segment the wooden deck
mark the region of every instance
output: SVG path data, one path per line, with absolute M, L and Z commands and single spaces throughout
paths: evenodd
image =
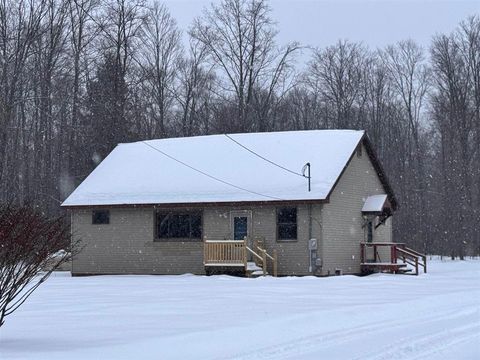
M 413 266 L 415 276 L 419 274 L 419 268 L 422 267 L 425 274 L 427 271 L 427 264 L 426 255 L 420 253 L 410 248 L 406 247 L 404 243 L 390 243 L 378 242 L 366 243 L 364 242 L 360 244 L 361 248 L 361 272 L 364 274 L 368 274 L 374 272 L 380 272 L 385 271 L 393 273 L 408 273 L 407 265 Z M 377 250 L 382 247 L 388 247 L 390 250 L 390 262 L 380 261 L 380 256 Z M 370 261 L 367 260 L 367 249 L 373 249 L 373 259 Z
M 383 263 L 382 263 L 376 262 L 378 263 L 361 263 L 361 265 L 362 271 L 367 273 L 380 272 L 386 271 L 392 273 L 398 273 L 402 272 L 402 269 L 406 268 L 407 264 Z
M 217 272 L 226 271 L 242 272 L 245 275 L 249 276 L 248 259 L 250 253 L 256 264 L 262 269 L 263 275 L 272 274 L 274 277 L 278 275 L 277 255 L 275 249 L 270 255 L 261 245 L 257 244 L 253 245 L 253 249 L 248 246 L 247 239 L 241 240 L 210 240 L 204 239 L 204 264 L 207 274 L 214 268 Z M 361 243 L 361 258 L 360 269 L 363 274 L 369 274 L 375 272 L 406 273 L 411 269 L 407 269 L 407 265 L 412 265 L 415 275 L 419 275 L 419 269 L 422 268 L 425 274 L 427 270 L 426 256 L 407 247 L 402 243 L 391 243 L 373 242 L 371 243 Z M 383 247 L 389 248 L 390 257 L 389 261 L 381 261 L 378 250 Z M 367 259 L 367 249 L 373 249 L 373 259 Z
M 207 272 L 213 268 L 228 268 L 236 270 L 242 270 L 245 275 L 249 276 L 248 257 L 249 252 L 255 258 L 256 262 L 261 267 L 264 276 L 268 274 L 268 268 L 270 264 L 272 276 L 278 276 L 277 255 L 275 249 L 271 255 L 264 249 L 257 245 L 252 250 L 247 244 L 247 239 L 241 240 L 210 240 L 204 239 L 204 265 Z
M 244 240 L 237 241 L 235 240 L 204 240 L 204 266 L 233 266 L 246 267 L 247 259 L 245 248 L 246 245 Z

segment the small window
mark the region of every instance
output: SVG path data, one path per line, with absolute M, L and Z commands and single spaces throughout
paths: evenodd
M 96 210 L 92 212 L 92 224 L 109 224 L 109 211 L 107 210 Z
M 281 208 L 277 210 L 277 238 L 279 241 L 290 240 L 297 240 L 297 209 L 294 207 L 288 208 Z
M 167 213 L 163 212 L 156 215 L 156 221 L 157 239 L 162 240 L 168 239 L 171 240 L 175 239 L 188 240 L 201 240 L 202 236 L 202 214 L 199 212 L 183 213 L 171 212 Z
M 367 241 L 368 243 L 372 243 L 373 241 L 373 225 L 372 221 L 368 221 L 367 226 Z
M 362 146 L 361 144 L 357 147 L 356 151 L 357 157 L 362 157 Z

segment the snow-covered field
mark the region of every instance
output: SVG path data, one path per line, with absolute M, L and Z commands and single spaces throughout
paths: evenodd
M 325 278 L 268 278 L 248 279 L 223 276 L 107 276 L 72 278 L 64 272 L 56 274 L 34 294 L 20 310 L 9 318 L 0 331 L 0 359 L 269 359 L 480 359 L 480 260 L 437 262 L 430 262 L 429 273 L 418 277 L 401 275 L 374 275 L 367 277 L 348 276 Z

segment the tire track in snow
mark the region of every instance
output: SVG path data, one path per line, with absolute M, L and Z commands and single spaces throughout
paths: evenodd
M 431 335 L 405 337 L 380 349 L 377 350 L 370 355 L 367 354 L 357 358 L 356 360 L 377 360 L 400 359 L 421 359 L 440 352 L 450 347 L 475 338 L 480 338 L 480 324 L 471 324 L 464 326 L 459 326 L 444 330 Z
M 261 359 L 276 359 L 286 357 L 300 358 L 301 353 L 309 353 L 318 348 L 323 348 L 348 342 L 362 333 L 368 333 L 369 337 L 385 334 L 386 329 L 377 321 L 346 329 L 342 329 L 327 333 L 319 332 L 290 341 L 257 349 L 252 351 L 230 357 L 227 359 L 234 360 Z M 442 339 L 456 331 L 460 337 L 456 340 L 451 340 L 448 346 L 465 341 L 473 337 L 467 334 L 480 330 L 480 323 L 467 326 L 462 326 L 443 331 L 441 335 L 405 337 L 392 343 L 371 353 L 360 356 L 356 359 L 380 360 L 387 359 L 412 359 L 415 353 L 407 351 L 410 345 L 416 348 L 423 346 L 422 356 L 439 351 L 430 346 L 437 345 L 437 338 Z M 478 308 L 475 307 L 458 311 L 452 310 L 447 313 L 440 310 L 432 313 L 422 318 L 416 317 L 405 320 L 389 321 L 387 327 L 389 331 L 400 329 L 406 329 L 419 324 L 425 325 L 431 323 L 450 321 L 464 317 L 471 319 L 473 315 L 478 315 Z M 395 353 L 402 357 L 396 357 Z M 401 352 L 403 348 L 403 358 Z M 348 359 L 356 358 L 352 356 Z

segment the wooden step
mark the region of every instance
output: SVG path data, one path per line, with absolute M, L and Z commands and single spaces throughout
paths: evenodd
M 375 272 L 379 272 L 386 271 L 392 273 L 399 273 L 406 268 L 407 265 L 402 263 L 380 263 L 376 262 L 378 263 L 361 263 L 361 272 L 364 274 L 370 274 Z
M 248 262 L 247 264 L 247 268 L 245 273 L 246 275 L 246 277 L 253 278 L 257 277 L 262 276 L 264 275 L 263 268 L 257 265 L 253 262 Z M 268 274 L 267 272 L 265 275 Z
M 255 278 L 259 277 L 264 276 L 264 275 L 263 271 L 261 270 L 259 271 L 247 272 L 246 275 L 248 278 Z M 268 275 L 268 273 L 264 274 L 266 275 Z
M 262 271 L 262 267 L 255 264 L 255 262 L 247 262 L 247 271 L 252 271 L 250 272 L 257 271 Z

